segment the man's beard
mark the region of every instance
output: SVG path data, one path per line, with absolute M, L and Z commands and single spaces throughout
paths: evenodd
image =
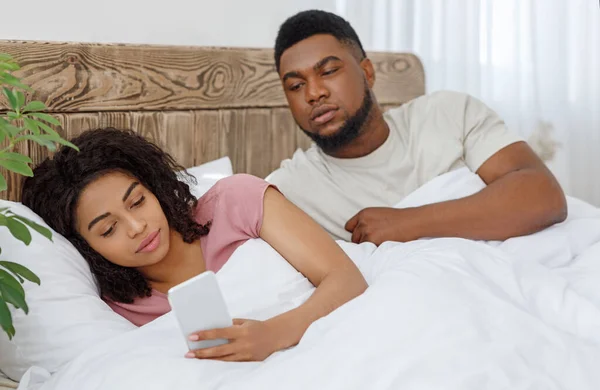
M 372 97 L 368 86 L 365 86 L 364 98 L 361 106 L 354 115 L 346 120 L 342 125 L 334 134 L 327 136 L 322 136 L 302 129 L 302 131 L 314 141 L 325 153 L 330 154 L 349 144 L 361 134 L 361 129 L 369 117 L 373 104 Z

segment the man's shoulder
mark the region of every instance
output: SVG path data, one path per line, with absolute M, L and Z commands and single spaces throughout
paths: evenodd
M 440 90 L 442 91 L 437 91 L 417 97 L 405 103 L 398 107 L 392 108 L 387 111 L 391 116 L 402 115 L 407 112 L 410 114 L 416 114 L 433 110 L 464 106 L 467 101 L 468 101 L 474 98 L 470 95 L 465 93 L 449 90 Z
M 310 176 L 313 171 L 318 170 L 319 165 L 322 164 L 322 159 L 316 146 L 313 145 L 306 150 L 298 149 L 296 150 L 291 158 L 285 159 L 281 162 L 280 167 L 266 177 L 267 181 L 278 186 L 284 186 L 289 185 L 294 182 L 302 181 L 303 178 Z
M 418 97 L 405 103 L 398 107 L 387 110 L 384 116 L 388 122 L 394 126 L 403 138 L 409 139 L 415 137 L 419 138 L 426 136 L 431 133 L 453 133 L 462 129 L 463 116 L 468 102 L 473 97 L 464 93 L 447 90 L 433 92 Z

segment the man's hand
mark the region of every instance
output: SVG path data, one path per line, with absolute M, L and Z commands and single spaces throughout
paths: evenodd
M 233 319 L 233 326 L 226 328 L 203 331 L 195 333 L 189 337 L 191 341 L 221 339 L 227 339 L 230 343 L 217 346 L 191 351 L 185 356 L 189 358 L 210 359 L 226 361 L 261 361 L 265 359 L 277 350 L 276 339 L 267 322 L 241 319 Z
M 567 213 L 566 199 L 560 186 L 549 170 L 525 142 L 520 142 L 508 146 L 496 153 L 485 162 L 476 173 L 480 176 L 487 185 L 484 189 L 474 194 L 463 198 L 406 209 L 376 208 L 365 208 L 347 222 L 345 227 L 347 231 L 352 232 L 352 241 L 356 243 L 368 241 L 378 245 L 386 241 L 396 241 L 403 242 L 426 237 L 458 237 L 475 240 L 497 240 L 502 241 L 512 237 L 528 235 L 565 220 Z
M 345 229 L 352 233 L 352 242 L 356 243 L 369 242 L 379 245 L 386 241 L 392 241 L 403 242 L 415 240 L 421 238 L 418 231 L 418 222 L 412 214 L 411 209 L 398 209 L 381 207 L 365 208 L 359 212 L 346 223 Z

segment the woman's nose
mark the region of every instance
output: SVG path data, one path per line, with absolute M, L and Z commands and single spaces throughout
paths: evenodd
M 130 238 L 134 238 L 145 231 L 147 224 L 145 220 L 140 218 L 132 217 L 129 221 L 129 234 Z

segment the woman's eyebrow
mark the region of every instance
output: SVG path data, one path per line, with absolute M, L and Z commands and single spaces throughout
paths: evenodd
M 125 202 L 133 190 L 138 184 L 139 186 L 139 182 L 133 182 L 129 187 L 125 193 L 122 199 L 123 202 Z
M 107 212 L 95 218 L 89 223 L 88 227 L 88 231 L 97 223 L 101 221 L 103 219 L 109 216 L 110 214 L 111 213 Z

